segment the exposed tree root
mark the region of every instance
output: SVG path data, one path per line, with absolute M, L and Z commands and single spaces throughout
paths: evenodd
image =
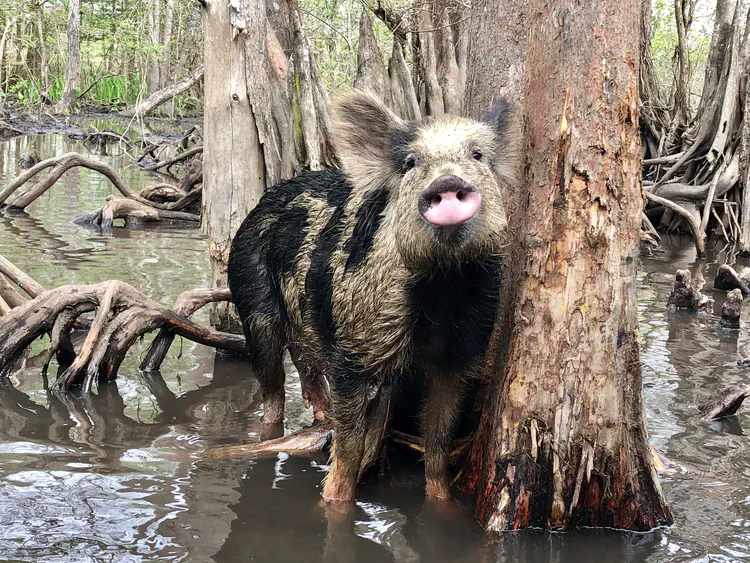
M 124 219 L 128 226 L 138 225 L 150 222 L 162 222 L 185 223 L 196 225 L 200 222 L 200 215 L 192 213 L 162 209 L 157 209 L 133 200 L 108 196 L 103 207 L 89 214 L 84 215 L 74 220 L 75 224 L 90 225 L 106 229 L 112 228 L 115 219 Z
M 7 201 L 14 193 L 35 176 L 47 168 L 52 168 L 51 173 L 36 185 L 17 196 L 6 204 L 8 208 L 22 210 L 31 204 L 55 184 L 68 169 L 78 166 L 87 168 L 101 173 L 108 178 L 124 197 L 108 196 L 102 209 L 75 219 L 75 223 L 92 225 L 104 228 L 111 228 L 114 219 L 123 218 L 127 225 L 137 225 L 147 222 L 175 222 L 196 225 L 201 221 L 198 211 L 202 191 L 199 186 L 202 182 L 202 165 L 199 159 L 194 159 L 188 167 L 188 171 L 178 188 L 163 183 L 144 189 L 141 194 L 134 192 L 122 179 L 112 167 L 107 164 L 89 159 L 78 153 L 68 153 L 40 162 L 16 178 L 0 192 L 0 205 Z
M 143 198 L 129 187 L 112 167 L 105 163 L 90 159 L 78 153 L 72 152 L 42 161 L 17 177 L 0 192 L 0 205 L 5 204 L 9 197 L 36 175 L 47 168 L 52 168 L 51 173 L 39 183 L 9 202 L 6 206 L 15 209 L 24 209 L 54 185 L 68 169 L 79 166 L 99 172 L 108 178 L 124 197 L 157 208 L 165 208 L 162 204 L 153 203 Z
M 255 458 L 274 457 L 280 453 L 301 456 L 318 454 L 331 445 L 333 433 L 332 424 L 324 423 L 305 428 L 285 436 L 252 444 L 216 447 L 210 449 L 201 456 L 205 459 L 224 460 L 243 458 Z
M 672 201 L 645 191 L 644 193 L 647 200 L 664 206 L 681 216 L 687 224 L 694 238 L 698 254 L 702 256 L 705 255 L 705 241 L 698 220 L 684 207 Z
M 0 318 L 0 376 L 8 374 L 16 358 L 38 337 L 50 333 L 51 343 L 45 363 L 45 368 L 55 354 L 60 364 L 68 366 L 55 382 L 58 389 L 67 390 L 74 384 L 82 383 L 85 390 L 90 390 L 95 379 L 105 382 L 114 378 L 127 352 L 137 339 L 147 333 L 160 328 L 168 329 L 170 335 L 179 335 L 199 343 L 217 348 L 243 353 L 245 349 L 244 337 L 219 332 L 193 323 L 184 316 L 150 299 L 131 286 L 123 282 L 113 280 L 97 284 L 77 286 L 70 285 L 43 292 L 31 300 L 13 308 L 4 306 L 5 313 Z M 188 303 L 182 310 L 195 309 L 209 302 L 230 299 L 228 291 L 194 290 L 183 294 L 181 303 Z M 95 309 L 96 313 L 81 348 L 76 355 L 71 340 L 71 333 L 81 315 Z
M 155 171 L 164 168 L 168 170 L 175 164 L 183 161 L 203 152 L 203 146 L 197 146 L 179 153 L 177 156 L 164 161 L 157 162 L 153 164 L 143 167 L 143 170 L 148 171 Z
M 178 315 L 188 318 L 198 310 L 207 304 L 219 301 L 231 301 L 231 294 L 228 288 L 216 288 L 212 289 L 195 289 L 184 292 L 177 298 L 172 310 Z M 163 328 L 153 341 L 140 367 L 144 371 L 158 371 L 176 335 L 171 329 Z
M 743 34 L 740 15 L 744 13 L 741 3 L 733 1 L 718 2 L 700 102 L 692 116 L 686 91 L 689 79 L 685 65 L 685 47 L 688 43 L 689 24 L 680 10 L 674 10 L 679 37 L 676 58 L 675 80 L 668 95 L 663 94 L 655 77 L 649 48 L 642 53 L 641 78 L 643 109 L 641 113 L 641 125 L 644 151 L 643 172 L 644 187 L 650 206 L 650 217 L 657 224 L 659 210 L 653 207 L 654 202 L 666 208 L 657 227 L 674 232 L 690 230 L 700 254 L 704 252 L 702 245 L 705 236 L 713 233 L 730 242 L 742 241 L 742 252 L 748 252 L 750 237 L 750 211 L 744 203 L 750 201 L 745 191 L 750 133 L 745 113 L 749 110 L 747 91 L 750 45 L 747 32 Z M 697 219 L 697 225 L 690 219 L 689 215 Z M 691 213 L 694 206 L 698 213 Z

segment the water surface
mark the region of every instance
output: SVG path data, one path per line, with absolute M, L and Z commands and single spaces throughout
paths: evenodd
M 721 388 L 749 380 L 747 371 L 726 364 L 750 355 L 750 311 L 743 311 L 743 329 L 730 331 L 717 326 L 723 295 L 717 293 L 709 315 L 666 312 L 666 301 L 676 268 L 687 268 L 706 279 L 709 290 L 718 264 L 735 259 L 722 248 L 712 248 L 706 261 L 698 261 L 689 239 L 666 238 L 659 250 L 642 258 L 638 279 L 641 342 L 647 417 L 652 443 L 673 462 L 661 481 L 677 525 L 644 535 L 592 530 L 553 535 L 539 532 L 510 533 L 488 542 L 466 506 L 440 511 L 423 499 L 423 470 L 417 458 L 395 457 L 392 472 L 363 486 L 356 506 L 345 512 L 321 504 L 319 483 L 327 468 L 325 457 L 214 461 L 202 458 L 207 448 L 259 440 L 262 432 L 258 386 L 243 363 L 221 358 L 202 346 L 176 341 L 162 368 L 163 382 L 145 379 L 136 369 L 150 339 L 132 349 L 115 384 L 106 385 L 90 396 L 59 396 L 44 389 L 40 355 L 48 341 L 35 342 L 20 369 L 0 392 L 0 560 L 48 562 L 151 561 L 396 562 L 623 562 L 744 561 L 750 559 L 750 419 L 745 410 L 725 421 L 710 424 L 700 421 L 694 406 Z M 81 169 L 73 171 L 23 213 L 0 214 L 0 252 L 48 288 L 67 283 L 91 283 L 113 278 L 124 280 L 167 305 L 184 290 L 210 284 L 206 242 L 198 230 L 182 228 L 92 230 L 69 223 L 73 218 L 96 209 L 114 189 L 99 174 Z M 0 144 L 0 187 L 19 172 L 18 159 L 33 150 L 46 157 L 72 150 L 87 152 L 81 144 L 61 136 L 19 138 Z M 299 383 L 294 374 L 288 379 L 286 431 L 295 430 L 312 419 L 301 407 Z M 131 168 L 128 155 L 99 157 L 114 165 L 135 190 L 163 179 Z M 206 322 L 207 314 L 200 311 L 196 320 Z

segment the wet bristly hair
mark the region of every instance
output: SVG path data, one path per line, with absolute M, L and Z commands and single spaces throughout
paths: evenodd
M 334 142 L 341 167 L 356 193 L 380 192 L 371 198 L 378 202 L 383 224 L 392 227 L 383 231 L 392 234 L 392 240 L 382 242 L 394 245 L 407 267 L 417 270 L 448 266 L 471 260 L 480 260 L 501 250 L 507 224 L 502 193 L 515 181 L 516 159 L 515 137 L 508 105 L 503 101 L 497 103 L 484 121 L 454 116 L 427 119 L 418 123 L 406 122 L 393 113 L 380 100 L 365 92 L 353 91 L 338 97 L 333 106 L 333 124 Z M 434 179 L 447 174 L 453 174 L 474 185 L 482 198 L 481 206 L 476 216 L 469 220 L 450 238 L 420 215 L 417 204 L 420 194 Z

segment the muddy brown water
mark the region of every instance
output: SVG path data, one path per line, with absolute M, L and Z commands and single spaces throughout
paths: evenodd
M 18 372 L 0 388 L 0 560 L 47 562 L 217 561 L 324 562 L 621 562 L 744 561 L 750 559 L 750 419 L 747 409 L 724 421 L 708 424 L 697 418 L 694 406 L 722 387 L 750 381 L 750 372 L 727 364 L 750 355 L 750 307 L 743 312 L 743 329 L 730 331 L 716 326 L 723 295 L 715 294 L 711 313 L 701 316 L 664 310 L 675 269 L 686 268 L 705 277 L 709 289 L 718 264 L 733 258 L 720 247 L 712 248 L 706 261 L 698 262 L 689 239 L 667 237 L 659 250 L 641 260 L 638 289 L 645 402 L 651 441 L 672 462 L 661 482 L 676 520 L 674 527 L 643 534 L 583 530 L 553 535 L 536 531 L 504 535 L 489 542 L 471 516 L 470 507 L 458 504 L 441 509 L 423 501 L 423 471 L 417 458 L 394 456 L 392 472 L 363 486 L 357 504 L 346 512 L 321 505 L 319 483 L 327 468 L 324 457 L 226 461 L 203 460 L 205 448 L 258 441 L 262 433 L 258 386 L 242 362 L 218 358 L 211 349 L 176 341 L 162 370 L 165 385 L 151 388 L 136 367 L 148 343 L 134 347 L 115 384 L 104 386 L 91 396 L 58 396 L 45 390 L 40 363 L 46 340 L 36 341 Z M 206 242 L 198 230 L 170 228 L 101 232 L 70 224 L 70 219 L 97 208 L 113 190 L 101 175 L 82 169 L 72 172 L 24 213 L 0 214 L 0 251 L 47 287 L 115 278 L 127 281 L 158 300 L 169 304 L 182 290 L 210 283 Z M 19 138 L 0 144 L 0 187 L 19 172 L 18 159 L 33 149 L 43 158 L 84 147 L 62 136 Z M 311 422 L 310 412 L 302 409 L 299 381 L 292 375 L 287 382 L 287 432 Z M 136 190 L 158 179 L 128 167 L 128 156 L 106 157 Z

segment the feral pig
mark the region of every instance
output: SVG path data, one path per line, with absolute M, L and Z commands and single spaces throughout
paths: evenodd
M 468 381 L 478 375 L 496 315 L 502 245 L 507 224 L 502 195 L 514 180 L 513 141 L 507 104 L 499 101 L 485 122 L 450 116 L 408 124 L 367 93 L 355 91 L 341 97 L 333 106 L 334 142 L 342 171 L 310 172 L 270 188 L 239 229 L 232 245 L 229 263 L 229 285 L 246 333 L 251 365 L 261 384 L 265 423 L 277 423 L 283 419 L 284 393 L 283 348 L 287 347 L 301 375 L 305 404 L 312 403 L 318 418 L 330 413 L 335 429 L 331 468 L 322 493 L 326 500 L 353 500 L 364 449 L 368 403 L 383 386 L 405 377 L 422 378 L 427 390 L 422 409 L 427 495 L 449 497 L 448 452 Z

